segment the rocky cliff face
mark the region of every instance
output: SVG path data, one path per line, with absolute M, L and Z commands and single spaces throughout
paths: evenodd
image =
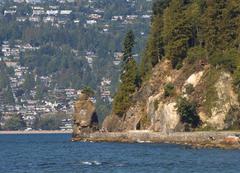
M 74 115 L 74 123 L 73 136 L 78 136 L 76 135 L 87 133 L 91 133 L 98 130 L 98 119 L 95 106 L 86 94 L 81 94 L 78 100 L 78 101 L 75 102 L 74 107 L 75 110 Z
M 227 116 L 232 116 L 231 110 L 235 108 L 238 109 L 239 107 L 238 98 L 236 92 L 235 94 L 232 85 L 232 79 L 230 74 L 222 72 L 220 75 L 220 76 L 215 85 L 217 96 L 217 98 L 215 104 L 211 109 L 211 116 L 207 121 L 210 125 L 217 129 L 222 129 L 227 128 L 232 125 L 227 123 L 226 123 L 225 119 L 226 121 Z
M 184 131 L 184 127 L 180 120 L 180 116 L 177 112 L 176 104 L 179 97 L 183 97 L 190 101 L 197 103 L 197 111 L 202 123 L 200 128 L 213 129 L 217 129 L 219 130 L 232 128 L 235 125 L 239 125 L 240 115 L 238 97 L 235 92 L 232 84 L 233 80 L 230 74 L 224 71 L 203 63 L 197 62 L 193 65 L 186 64 L 179 70 L 172 69 L 169 61 L 167 59 L 156 66 L 153 71 L 152 76 L 133 97 L 133 103 L 131 107 L 121 119 L 115 115 L 111 115 L 106 118 L 103 124 L 103 127 L 111 131 L 144 130 L 151 130 L 159 132 Z M 169 97 L 165 97 L 164 92 L 164 86 L 170 82 L 174 87 L 174 93 Z

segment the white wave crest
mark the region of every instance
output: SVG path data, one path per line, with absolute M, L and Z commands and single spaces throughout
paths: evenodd
M 81 162 L 83 165 L 101 165 L 102 163 L 98 161 L 85 161 Z
M 87 161 L 80 162 L 84 165 L 92 165 L 92 163 Z
M 101 165 L 101 162 L 95 161 L 92 162 L 96 165 Z

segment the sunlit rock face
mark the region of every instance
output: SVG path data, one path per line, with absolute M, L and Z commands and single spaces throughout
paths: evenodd
M 96 108 L 93 103 L 90 99 L 86 94 L 81 94 L 78 100 L 75 102 L 74 107 L 75 110 L 74 115 L 74 125 L 73 134 L 74 136 L 79 134 L 90 133 L 91 133 L 98 130 L 98 117 L 96 112 Z
M 216 90 L 217 94 L 217 99 L 215 105 L 211 110 L 211 116 L 207 121 L 211 126 L 217 129 L 222 129 L 227 128 L 232 124 L 228 124 L 232 122 L 229 121 L 227 122 L 226 120 L 230 115 L 233 122 L 234 120 L 234 114 L 233 109 L 238 109 L 238 117 L 239 115 L 239 106 L 237 94 L 234 91 L 232 83 L 232 78 L 230 74 L 225 72 L 222 72 L 219 78 L 219 79 L 215 85 Z
M 175 131 L 175 130 L 180 122 L 180 117 L 177 113 L 176 107 L 176 103 L 175 102 L 167 103 L 160 102 L 156 104 L 156 98 L 152 97 L 150 99 L 149 97 L 148 109 L 147 107 L 148 112 L 148 116 L 150 116 L 151 122 L 151 130 L 165 133 Z
M 194 65 L 185 63 L 180 70 L 172 69 L 171 64 L 168 60 L 164 60 L 155 66 L 149 80 L 145 82 L 142 86 L 132 97 L 132 105 L 121 118 L 113 114 L 105 118 L 103 127 L 111 131 L 147 130 L 164 133 L 180 131 L 185 131 L 184 124 L 181 120 L 181 115 L 179 115 L 177 105 L 179 98 L 183 98 L 187 99 L 189 103 L 196 103 L 196 111 L 201 121 L 198 128 L 203 129 L 221 130 L 228 129 L 240 129 L 240 110 L 238 94 L 233 84 L 233 76 L 228 72 L 223 69 L 216 68 L 206 63 L 196 62 Z M 165 86 L 170 83 L 174 86 L 173 93 L 171 96 L 164 96 Z

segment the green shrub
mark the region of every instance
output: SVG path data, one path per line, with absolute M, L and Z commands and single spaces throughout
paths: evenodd
M 119 90 L 116 94 L 114 98 L 113 107 L 113 112 L 120 117 L 122 117 L 126 111 L 130 108 L 131 104 L 131 100 L 129 94 L 130 93 L 128 93 L 123 90 L 119 89 Z
M 240 111 L 238 107 L 236 106 L 232 106 L 234 107 L 231 107 L 224 121 L 225 125 L 225 130 L 239 130 L 240 128 L 240 118 L 239 111 Z
M 209 60 L 212 65 L 215 66 L 221 66 L 225 69 L 232 73 L 235 71 L 239 63 L 239 61 L 240 55 L 236 49 L 230 49 L 224 52 L 215 52 L 215 53 L 211 55 Z
M 21 116 L 15 115 L 13 116 L 5 122 L 5 124 L 3 128 L 5 129 L 3 130 L 22 130 L 26 128 L 26 124 L 22 118 Z
M 236 88 L 238 95 L 238 99 L 240 102 L 240 65 L 234 73 L 234 84 Z
M 94 92 L 91 88 L 92 87 L 86 86 L 85 86 L 82 91 L 82 93 L 83 93 L 90 97 L 93 97 L 95 93 Z
M 155 100 L 154 103 L 154 110 L 157 110 L 157 108 L 158 110 L 159 100 Z
M 178 113 L 181 117 L 181 122 L 187 125 L 187 126 L 189 125 L 193 128 L 195 128 L 199 126 L 200 124 L 200 119 L 197 113 L 196 106 L 197 108 L 196 103 L 190 102 L 185 98 L 180 98 L 177 103 L 177 111 Z
M 197 60 L 202 59 L 204 59 L 206 56 L 206 50 L 203 48 L 199 46 L 195 47 L 194 47 L 188 50 L 187 55 L 187 62 L 190 64 L 194 64 Z
M 218 99 L 218 96 L 215 85 L 217 82 L 221 74 L 221 70 L 218 70 L 214 68 L 211 68 L 211 69 L 207 71 L 205 75 L 203 76 L 203 80 L 204 88 L 206 88 L 202 91 L 202 95 L 204 99 L 203 102 L 203 106 L 205 110 L 206 112 L 207 110 L 207 114 L 211 114 L 211 109 L 216 106 L 216 103 Z
M 239 90 L 240 88 L 240 65 L 236 70 L 234 74 L 234 84 Z
M 34 122 L 33 127 L 34 129 L 51 130 L 59 130 L 61 125 L 62 125 L 62 124 L 61 120 L 63 119 L 70 118 L 64 113 L 62 113 L 58 112 L 60 113 L 47 114 L 40 117 L 36 117 L 35 121 Z
M 164 97 L 169 97 L 174 95 L 174 88 L 175 88 L 173 83 L 167 83 L 164 87 Z
M 145 126 L 145 128 L 150 126 L 151 125 L 151 121 L 147 114 L 146 115 L 142 115 L 142 117 L 140 121 L 140 124 L 143 129 Z
M 190 93 L 191 95 L 193 91 L 194 93 L 194 88 L 192 84 L 188 84 L 184 86 L 186 87 L 185 88 L 186 94 L 190 95 Z
M 177 70 L 180 70 L 183 66 L 182 62 L 181 62 L 177 64 L 176 67 Z

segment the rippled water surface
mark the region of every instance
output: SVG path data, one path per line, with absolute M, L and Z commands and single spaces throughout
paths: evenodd
M 71 136 L 66 134 L 42 135 L 44 134 L 38 135 L 0 135 L 0 173 L 70 173 L 159 173 L 174 172 L 178 173 L 183 172 L 189 172 L 228 173 L 239 172 L 240 168 L 240 151 L 236 150 L 204 149 L 191 149 L 183 146 L 163 144 L 131 144 L 109 143 L 92 143 L 70 142 Z

